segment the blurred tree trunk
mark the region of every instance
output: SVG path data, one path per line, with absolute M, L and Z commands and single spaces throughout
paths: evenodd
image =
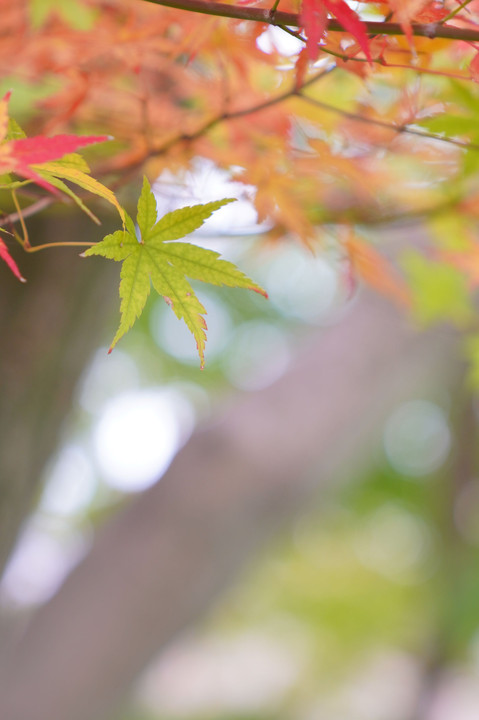
M 29 512 L 38 493 L 44 467 L 56 445 L 76 383 L 93 350 L 99 344 L 105 324 L 113 306 L 115 273 L 110 264 L 78 258 L 80 249 L 64 248 L 43 251 L 30 255 L 19 252 L 14 254 L 28 283 L 22 285 L 2 263 L 0 290 L 0 565 L 3 570 L 22 522 Z M 108 218 L 101 230 L 77 212 L 68 212 L 62 215 L 45 212 L 40 216 L 29 221 L 29 231 L 34 244 L 58 240 L 99 240 L 113 219 Z
M 279 524 L 306 505 L 321 486 L 345 470 L 357 478 L 357 465 L 368 451 L 385 415 L 398 400 L 419 390 L 422 396 L 438 385 L 447 386 L 457 371 L 456 338 L 447 332 L 417 335 L 388 304 L 363 297 L 338 325 L 325 329 L 299 349 L 291 369 L 271 387 L 241 398 L 211 426 L 195 433 L 158 484 L 138 496 L 99 534 L 90 553 L 70 575 L 55 597 L 36 613 L 18 645 L 3 656 L 0 672 L 0 717 L 4 720 L 104 720 L 148 661 L 183 628 L 197 618 Z

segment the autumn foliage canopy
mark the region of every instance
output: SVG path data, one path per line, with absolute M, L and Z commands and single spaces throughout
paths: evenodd
M 371 2 L 336 0 L 299 0 L 212 2 L 205 0 L 73 0 L 65 4 L 49 0 L 0 1 L 1 21 L 0 156 L 2 212 L 0 258 L 22 280 L 20 245 L 27 253 L 66 243 L 56 237 L 43 246 L 28 235 L 28 217 L 56 203 L 72 204 L 72 212 L 86 212 L 95 223 L 98 203 L 111 206 L 118 218 L 118 231 L 99 242 L 84 242 L 82 255 L 101 255 L 121 262 L 121 323 L 113 344 L 130 328 L 143 309 L 152 285 L 193 332 L 203 362 L 205 333 L 204 310 L 187 278 L 267 292 L 217 254 L 181 240 L 230 199 L 195 205 L 158 218 L 150 184 L 164 173 L 181 179 L 197 158 L 206 158 L 242 185 L 265 227 L 263 242 L 301 242 L 314 253 L 332 247 L 344 261 L 346 281 L 356 283 L 358 276 L 406 307 L 422 322 L 451 320 L 472 333 L 475 325 L 474 295 L 479 278 L 479 86 L 479 1 L 402 0 Z M 396 228 L 394 244 L 388 241 L 390 227 Z M 137 204 L 137 227 L 130 217 Z

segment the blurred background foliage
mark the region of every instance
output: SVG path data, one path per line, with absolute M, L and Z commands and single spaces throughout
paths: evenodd
M 468 719 L 478 716 L 479 693 L 475 684 L 479 670 L 479 481 L 474 477 L 477 406 L 465 389 L 439 387 L 431 396 L 407 396 L 383 425 L 381 438 L 364 467 L 353 467 L 318 499 L 317 506 L 294 521 L 254 563 L 199 627 L 186 632 L 148 668 L 118 720 L 257 719 L 288 718 L 341 720 Z M 79 385 L 74 408 L 64 427 L 63 442 L 46 475 L 46 486 L 9 565 L 2 586 L 3 614 L 13 618 L 24 616 L 53 593 L 69 570 L 88 549 L 96 526 L 121 505 L 128 496 L 153 484 L 199 421 L 207 422 L 216 406 L 238 391 L 252 392 L 271 383 L 286 370 L 295 344 L 303 334 L 341 320 L 363 289 L 351 286 L 342 260 L 334 249 L 315 259 L 304 248 L 255 247 L 256 235 L 196 238 L 221 252 L 269 288 L 271 301 L 267 303 L 255 295 L 226 290 L 197 290 L 207 298 L 209 333 L 206 371 L 200 371 L 193 341 L 161 300 L 151 300 L 137 327 L 109 357 L 104 346 L 96 352 Z
M 138 708 L 122 715 L 122 720 L 154 720 L 158 718 L 225 718 L 249 720 L 287 717 L 380 720 L 412 718 L 474 718 L 478 710 L 477 676 L 479 669 L 479 583 L 477 573 L 479 554 L 479 482 L 471 479 L 454 493 L 454 451 L 431 473 L 425 469 L 445 438 L 445 428 L 456 434 L 446 411 L 439 411 L 443 426 L 434 428 L 434 416 L 440 405 L 414 400 L 397 409 L 410 421 L 413 413 L 422 414 L 423 430 L 435 436 L 428 458 L 416 456 L 416 470 L 402 472 L 396 466 L 392 445 L 399 442 L 400 426 L 396 424 L 394 437 L 386 426 L 382 444 L 367 471 L 322 495 L 317 508 L 297 519 L 247 573 L 201 628 L 187 635 L 166 652 L 139 683 L 136 699 Z
M 408 423 L 416 412 L 431 440 L 429 457 L 416 455 L 416 468 L 404 473 L 396 465 L 400 428 L 397 412 L 391 419 L 396 435 L 386 426 L 381 447 L 366 472 L 323 494 L 316 508 L 298 519 L 260 559 L 203 625 L 165 652 L 137 686 L 137 709 L 122 715 L 122 720 L 154 720 L 158 718 L 226 718 L 247 720 L 277 718 L 318 718 L 358 720 L 398 720 L 406 718 L 474 718 L 479 708 L 477 677 L 479 669 L 479 583 L 477 573 L 479 554 L 479 483 L 473 479 L 454 491 L 454 453 L 446 455 L 433 473 L 426 470 L 438 450 L 438 442 L 444 452 L 448 428 L 458 442 L 453 422 L 438 404 L 421 401 L 406 402 L 398 411 Z M 433 427 L 439 416 L 444 425 Z

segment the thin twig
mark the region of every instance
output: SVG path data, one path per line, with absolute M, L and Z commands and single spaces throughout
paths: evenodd
M 425 131 L 419 130 L 406 126 L 397 125 L 344 110 L 303 94 L 300 90 L 294 93 L 304 100 L 328 112 L 334 113 L 358 122 L 369 124 L 393 131 L 399 134 L 406 134 L 447 143 L 459 147 L 463 149 L 479 151 L 479 144 L 465 142 L 448 137 L 444 137 Z
M 303 91 L 314 84 L 334 70 L 336 66 L 332 65 L 308 79 L 299 87 L 293 87 L 288 91 L 250 107 L 222 113 L 208 120 L 196 130 L 190 133 L 180 133 L 147 152 L 144 156 L 128 166 L 128 171 L 133 172 L 144 164 L 148 159 L 165 155 L 175 146 L 184 143 L 191 143 L 206 135 L 210 130 L 224 122 L 255 114 L 294 97 L 298 97 L 328 112 L 334 113 L 356 121 L 373 125 L 387 129 L 399 134 L 406 134 L 426 139 L 434 140 L 455 146 L 465 150 L 479 151 L 479 144 L 471 143 L 448 137 L 438 135 L 406 126 L 400 126 L 380 120 L 349 112 L 305 95 Z M 106 164 L 102 167 L 97 169 L 97 173 L 101 175 L 115 172 L 119 168 Z
M 193 132 L 189 133 L 179 133 L 155 148 L 145 154 L 142 158 L 137 160 L 132 164 L 128 166 L 128 170 L 131 171 L 142 166 L 147 159 L 164 155 L 168 152 L 175 146 L 181 143 L 191 143 L 207 134 L 210 130 L 222 123 L 230 120 L 255 114 L 295 96 L 298 88 L 295 87 L 283 93 L 267 100 L 247 108 L 231 111 L 226 111 L 211 118 Z M 326 76 L 335 69 L 336 65 L 332 65 L 322 70 L 311 77 L 302 84 L 300 89 L 307 88 Z M 102 175 L 112 172 L 118 169 L 106 163 L 103 167 L 97 168 L 97 174 Z
M 14 212 L 0 218 L 0 223 L 9 225 L 20 221 L 21 217 L 26 218 L 34 215 L 40 212 L 44 209 L 52 204 L 55 200 L 55 199 L 48 197 L 44 197 L 30 205 L 19 212 Z
M 465 0 L 447 15 L 438 22 L 442 24 L 447 22 L 458 14 L 462 10 L 468 5 L 470 4 L 472 0 Z

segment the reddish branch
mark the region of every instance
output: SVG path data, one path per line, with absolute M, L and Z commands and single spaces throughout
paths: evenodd
M 181 132 L 158 145 L 145 149 L 144 153 L 132 161 L 130 157 L 126 165 L 123 158 L 119 160 L 114 158 L 96 167 L 96 176 L 103 176 L 123 170 L 121 178 L 115 185 L 110 183 L 110 187 L 117 189 L 125 185 L 129 178 L 151 158 L 165 155 L 175 147 L 183 143 L 188 144 L 193 143 L 206 135 L 214 128 L 221 124 L 238 118 L 250 116 L 295 97 L 315 105 L 325 111 L 337 114 L 355 121 L 387 129 L 394 133 L 410 135 L 425 139 L 434 140 L 468 150 L 479 151 L 479 145 L 458 139 L 439 135 L 404 125 L 399 125 L 345 110 L 308 96 L 304 91 L 336 69 L 334 64 L 307 79 L 300 87 L 294 85 L 287 91 L 247 107 L 221 113 L 209 119 L 191 133 Z M 433 214 L 446 207 L 442 204 L 438 207 L 424 208 L 410 215 L 411 219 Z M 43 209 L 42 200 L 21 212 L 24 216 L 31 215 Z M 389 215 L 375 218 L 374 223 L 395 221 L 398 217 Z M 356 220 L 368 224 L 373 222 L 371 218 L 362 215 Z M 15 212 L 5 219 L 13 223 L 20 218 Z M 338 223 L 338 217 L 332 216 L 327 222 Z

